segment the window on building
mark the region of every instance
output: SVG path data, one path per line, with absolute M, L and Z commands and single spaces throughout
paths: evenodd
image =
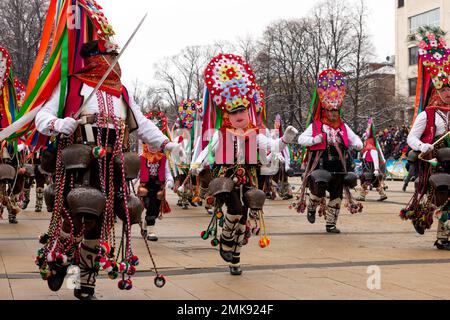
M 410 66 L 415 65 L 418 63 L 418 47 L 416 46 L 408 49 L 409 51 L 409 64 Z
M 398 8 L 404 7 L 404 0 L 398 0 Z
M 431 26 L 439 26 L 440 24 L 440 8 L 436 8 L 438 9 L 431 10 L 415 16 L 410 17 L 409 20 L 409 30 L 410 34 L 414 34 L 417 30 L 420 27 L 428 25 Z
M 416 92 L 417 80 L 417 78 L 410 78 L 409 81 L 409 96 L 415 96 Z

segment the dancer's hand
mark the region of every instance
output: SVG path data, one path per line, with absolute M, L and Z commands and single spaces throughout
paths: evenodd
M 73 134 L 77 128 L 78 127 L 78 123 L 76 119 L 69 117 L 67 117 L 63 119 L 57 119 L 54 123 L 54 128 L 56 132 L 69 136 Z
M 166 145 L 165 149 L 169 151 L 172 154 L 179 157 L 182 162 L 186 157 L 186 154 L 182 144 L 178 143 L 170 142 Z
M 323 142 L 323 135 L 321 134 L 318 135 L 313 138 L 313 142 L 315 146 L 316 145 L 319 144 Z
M 425 143 L 422 143 L 420 147 L 420 151 L 425 154 L 433 150 L 434 149 L 433 145 Z
M 201 164 L 199 163 L 192 163 L 191 166 L 191 170 L 190 168 L 191 175 L 196 176 L 198 176 L 202 170 Z
M 380 172 L 378 169 L 374 171 L 374 173 L 375 177 L 379 177 L 380 176 Z
M 174 186 L 174 181 L 172 180 L 167 180 L 166 183 L 166 189 L 172 189 Z
M 287 144 L 291 144 L 294 140 L 295 138 L 298 134 L 298 130 L 292 126 L 288 126 L 285 132 L 283 137 L 282 138 L 283 142 Z

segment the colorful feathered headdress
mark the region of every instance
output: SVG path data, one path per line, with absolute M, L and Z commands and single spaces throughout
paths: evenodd
M 160 111 L 151 111 L 147 113 L 146 112 L 145 117 L 150 120 L 165 134 L 168 132 L 168 120 L 164 112 Z
M 416 35 L 416 38 L 419 42 L 418 77 L 416 91 L 415 108 L 413 120 L 414 121 L 418 114 L 425 110 L 432 91 L 431 83 L 438 90 L 445 86 L 450 86 L 450 50 L 447 46 L 446 42 L 444 38 L 445 32 L 438 27 L 430 27 L 428 26 L 419 28 Z
M 174 126 L 178 129 L 182 128 L 185 129 L 192 129 L 196 120 L 199 120 L 200 116 L 203 112 L 202 107 L 202 101 L 196 101 L 192 99 L 184 99 L 180 104 L 178 108 L 178 117 Z
M 12 66 L 12 61 L 10 56 L 6 49 L 0 46 L 0 128 L 4 128 L 9 126 L 10 124 L 14 122 L 18 112 L 18 107 L 17 103 L 16 90 L 14 84 L 14 78 L 11 66 Z
M 256 108 L 257 124 L 258 127 L 262 128 L 266 126 L 266 111 L 265 96 L 264 92 L 261 87 L 258 84 L 255 91 L 254 98 Z
M 321 117 L 322 110 L 341 110 L 344 101 L 346 90 L 346 80 L 340 71 L 332 69 L 328 69 L 323 71 L 319 74 L 313 94 L 307 119 L 307 128 L 313 120 L 319 120 Z
M 102 43 L 107 44 L 111 42 L 114 31 L 103 13 L 101 8 L 95 0 L 50 0 L 37 57 L 28 81 L 25 101 L 18 115 L 19 121 L 9 130 L 14 132 L 2 138 L 9 139 L 16 139 L 27 134 L 27 144 L 39 147 L 47 143 L 48 137 L 38 134 L 34 125 L 34 117 L 37 111 L 51 96 L 59 82 L 60 88 L 60 101 L 58 113 L 58 118 L 64 115 L 65 103 L 64 98 L 68 88 L 68 77 L 83 68 L 84 61 L 80 54 L 82 45 L 88 42 L 102 39 Z M 44 68 L 44 63 L 47 52 L 51 53 Z
M 243 58 L 237 55 L 229 54 L 219 54 L 209 62 L 204 73 L 205 87 L 202 137 L 211 138 L 212 136 L 210 129 L 217 129 L 221 128 L 224 122 L 224 116 L 241 109 L 245 109 L 249 111 L 250 119 L 252 125 L 257 127 L 257 111 L 254 97 L 256 88 L 255 77 L 251 67 Z M 203 148 L 207 145 L 208 141 L 203 141 Z

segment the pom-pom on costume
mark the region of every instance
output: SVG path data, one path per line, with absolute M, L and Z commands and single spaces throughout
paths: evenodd
M 368 189 L 376 188 L 377 191 L 380 197 L 377 201 L 383 201 L 387 199 L 387 196 L 385 190 L 384 178 L 386 174 L 386 162 L 377 138 L 374 123 L 372 118 L 368 118 L 368 126 L 364 136 L 364 146 L 361 152 L 362 168 L 362 172 L 360 176 L 361 186 L 360 195 L 356 199 L 359 201 L 365 201 L 365 198 L 368 193 Z
M 346 81 L 341 73 L 331 68 L 320 73 L 312 101 L 309 120 L 311 123 L 298 139 L 298 143 L 307 148 L 306 159 L 307 164 L 300 193 L 293 205 L 297 212 L 302 213 L 307 209 L 307 218 L 310 223 L 314 223 L 317 209 L 319 208 L 319 215 L 325 217 L 327 233 L 341 233 L 336 226 L 344 192 L 347 199 L 346 205 L 351 213 L 362 212 L 362 205 L 353 200 L 350 190 L 357 186 L 357 176 L 352 171 L 353 164 L 348 153 L 350 147 L 360 151 L 363 146 L 361 140 L 341 118 L 340 114 L 346 91 Z M 309 202 L 306 204 L 306 187 L 310 190 Z M 330 192 L 330 201 L 326 203 L 326 191 Z
M 141 164 L 140 175 L 140 185 L 138 191 L 138 195 L 143 202 L 146 210 L 143 227 L 144 232 L 143 236 L 147 236 L 147 240 L 154 241 L 158 240 L 154 230 L 156 219 L 161 218 L 163 214 L 170 213 L 170 208 L 166 200 L 165 188 L 173 188 L 174 182 L 171 172 L 169 161 L 164 153 L 158 150 L 152 150 L 144 143 L 142 147 L 142 153 L 140 157 Z M 152 111 L 145 115 L 148 119 L 152 120 L 155 124 L 163 133 L 168 134 L 167 118 L 163 112 L 159 111 Z
M 449 234 L 450 230 L 450 223 L 448 219 L 450 175 L 449 128 L 450 102 L 449 96 L 450 86 L 450 50 L 447 46 L 444 37 L 444 32 L 439 28 L 420 28 L 417 35 L 419 46 L 418 82 L 416 94 L 415 120 L 407 139 L 408 145 L 413 151 L 408 156 L 408 160 L 415 163 L 417 170 L 416 188 L 413 196 L 407 205 L 400 213 L 400 217 L 405 220 L 411 220 L 416 231 L 420 234 L 424 234 L 425 230 L 430 229 L 433 222 L 433 215 L 438 221 L 436 245 L 438 249 L 450 250 Z
M 269 245 L 270 241 L 265 228 L 263 209 L 266 196 L 258 187 L 257 171 L 259 168 L 258 155 L 264 159 L 268 151 L 277 152 L 284 149 L 288 143 L 292 142 L 297 132 L 293 127 L 287 128 L 285 137 L 274 140 L 263 134 L 257 126 L 256 116 L 257 112 L 254 96 L 256 87 L 254 74 L 249 64 L 239 56 L 231 54 L 219 54 L 211 60 L 206 69 L 204 75 L 206 88 L 205 93 L 205 111 L 203 121 L 203 136 L 211 139 L 204 144 L 204 149 L 194 161 L 191 167 L 192 171 L 198 173 L 204 167 L 209 165 L 212 170 L 214 179 L 209 183 L 209 195 L 215 205 L 215 213 L 207 230 L 203 231 L 201 235 L 204 240 L 212 236 L 212 245 L 219 246 L 220 255 L 223 260 L 230 263 L 230 274 L 239 276 L 242 272 L 240 265 L 241 248 L 247 242 L 251 232 L 248 222 L 248 212 L 250 208 L 250 215 L 260 227 L 256 232 L 260 234 L 259 246 L 264 247 Z M 218 232 L 218 226 L 223 226 L 219 241 Z M 225 215 L 221 210 L 224 203 L 227 209 Z

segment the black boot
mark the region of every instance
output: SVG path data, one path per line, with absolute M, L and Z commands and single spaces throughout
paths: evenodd
M 74 289 L 74 296 L 81 300 L 91 300 L 95 299 L 94 295 L 95 289 L 96 278 L 99 272 L 99 267 L 95 263 L 95 259 L 98 253 L 99 249 L 98 247 L 99 241 L 98 239 L 94 240 L 85 240 L 81 243 L 80 256 L 80 260 L 79 264 L 80 270 L 80 276 L 81 284 L 80 289 Z
M 340 232 L 340 230 L 334 225 L 327 225 L 326 227 L 326 231 L 329 233 L 339 234 Z
M 436 249 L 442 250 L 446 250 L 450 251 L 450 241 L 446 240 L 443 240 L 439 239 L 433 244 L 438 248 Z
M 220 240 L 220 244 L 219 249 L 220 255 L 225 262 L 231 263 L 233 259 L 233 255 L 231 251 L 225 251 L 223 248 L 222 243 L 227 241 L 225 240 L 221 237 Z
M 313 211 L 308 210 L 307 215 L 307 220 L 312 224 L 314 224 L 316 219 L 316 212 L 315 210 Z
M 231 275 L 238 276 L 242 274 L 242 270 L 240 266 L 229 266 L 230 272 Z
M 97 300 L 94 294 L 95 294 L 95 292 L 94 288 L 81 285 L 80 289 L 74 289 L 74 296 L 80 300 Z
M 8 217 L 9 223 L 12 224 L 17 224 L 18 222 L 16 218 L 16 215 L 13 214 L 9 214 Z

